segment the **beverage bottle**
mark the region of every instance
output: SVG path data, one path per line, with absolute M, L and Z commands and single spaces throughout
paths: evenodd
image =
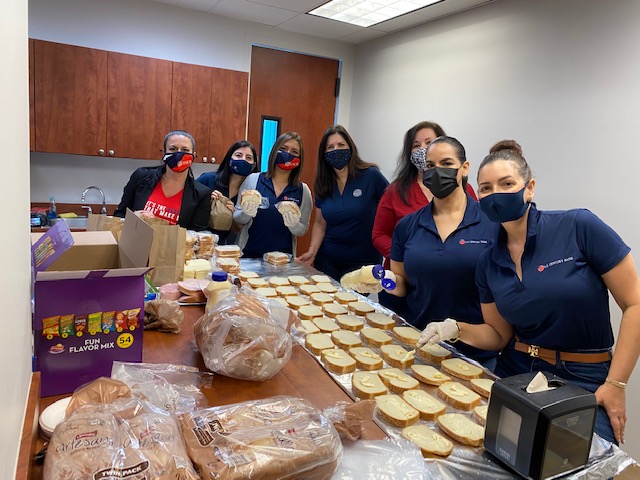
M 55 201 L 53 196 L 51 196 L 50 199 L 50 205 L 48 213 L 48 218 L 50 219 L 57 218 L 57 211 Z
M 207 298 L 207 302 L 205 310 L 207 312 L 231 291 L 231 284 L 228 279 L 228 274 L 223 271 L 217 271 L 212 273 L 211 280 L 205 289 L 205 291 Z

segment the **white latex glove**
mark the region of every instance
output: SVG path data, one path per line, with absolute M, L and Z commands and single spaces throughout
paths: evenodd
M 298 224 L 300 221 L 301 216 L 296 214 L 292 212 L 283 212 L 282 215 L 284 223 L 284 225 L 288 228 L 290 228 Z
M 430 322 L 423 331 L 416 345 L 420 347 L 428 343 L 433 344 L 443 341 L 457 341 L 460 335 L 460 330 L 456 321 L 452 319 L 447 319 L 441 322 Z
M 257 213 L 259 205 L 257 202 L 251 200 L 247 200 L 243 202 L 241 202 L 241 207 L 244 212 L 244 213 L 253 218 L 257 215 Z

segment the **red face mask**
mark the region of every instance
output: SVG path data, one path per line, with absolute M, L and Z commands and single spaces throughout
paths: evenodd
M 184 171 L 188 169 L 192 164 L 194 159 L 194 154 L 187 152 L 173 152 L 165 154 L 163 158 L 163 162 L 172 170 L 179 173 Z
M 290 153 L 280 150 L 282 151 L 278 151 L 276 158 L 275 163 L 278 167 L 284 170 L 292 170 L 300 165 L 300 158 Z

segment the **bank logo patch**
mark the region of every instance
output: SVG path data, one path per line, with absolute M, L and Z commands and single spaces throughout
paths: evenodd
M 460 245 L 473 244 L 481 244 L 485 245 L 489 244 L 489 240 L 479 239 L 475 240 L 477 239 L 470 240 L 460 239 L 459 242 Z
M 574 256 L 564 258 L 560 259 L 544 264 L 540 264 L 537 268 L 537 272 L 542 272 L 551 267 L 561 264 L 569 262 L 575 261 Z
M 361 189 L 355 189 L 353 192 L 353 197 L 361 197 L 363 193 Z

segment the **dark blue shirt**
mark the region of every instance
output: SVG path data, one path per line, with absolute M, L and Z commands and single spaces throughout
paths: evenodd
M 372 244 L 372 232 L 378 203 L 388 183 L 377 167 L 370 167 L 360 170 L 356 178 L 349 178 L 341 195 L 337 187 L 328 198 L 316 198 L 315 206 L 320 209 L 326 222 L 325 236 L 317 254 L 333 262 L 348 263 L 380 263 L 382 257 Z
M 479 261 L 476 279 L 482 303 L 495 303 L 500 315 L 513 326 L 515 333 L 523 342 L 561 351 L 585 349 L 606 349 L 613 345 L 613 333 L 611 328 L 608 291 L 601 276 L 616 266 L 631 250 L 615 232 L 590 211 L 583 209 L 563 211 L 540 211 L 532 204 L 529 212 L 526 241 L 521 261 L 522 281 L 517 276 L 515 266 L 506 247 L 507 233 L 502 229 L 494 248 L 486 252 Z
M 303 192 L 302 184 L 295 186 L 288 185 L 277 198 L 272 180 L 266 177 L 265 173 L 261 173 L 258 178 L 256 188 L 263 197 L 263 203 L 252 223 L 248 231 L 248 241 L 243 250 L 243 256 L 249 258 L 262 258 L 263 254 L 272 251 L 278 251 L 292 254 L 292 233 L 284 224 L 283 218 L 276 208 L 276 203 L 283 201 L 292 201 L 301 207 Z M 268 208 L 262 208 L 268 203 Z
M 215 186 L 216 180 L 217 172 L 209 172 L 201 174 L 201 175 L 195 180 L 205 185 L 211 189 L 216 191 L 216 184 Z M 228 196 L 228 187 L 226 192 L 222 191 L 221 193 L 226 196 Z
M 216 182 L 217 172 L 208 172 L 200 175 L 196 180 L 198 182 L 208 187 L 212 190 L 217 190 L 225 196 L 229 198 L 229 191 L 228 187 L 224 188 L 216 188 Z M 219 236 L 219 244 L 222 245 L 234 244 L 237 238 L 237 234 L 230 231 L 213 230 L 213 232 Z M 235 197 L 230 199 L 234 204 L 236 203 L 237 195 Z

